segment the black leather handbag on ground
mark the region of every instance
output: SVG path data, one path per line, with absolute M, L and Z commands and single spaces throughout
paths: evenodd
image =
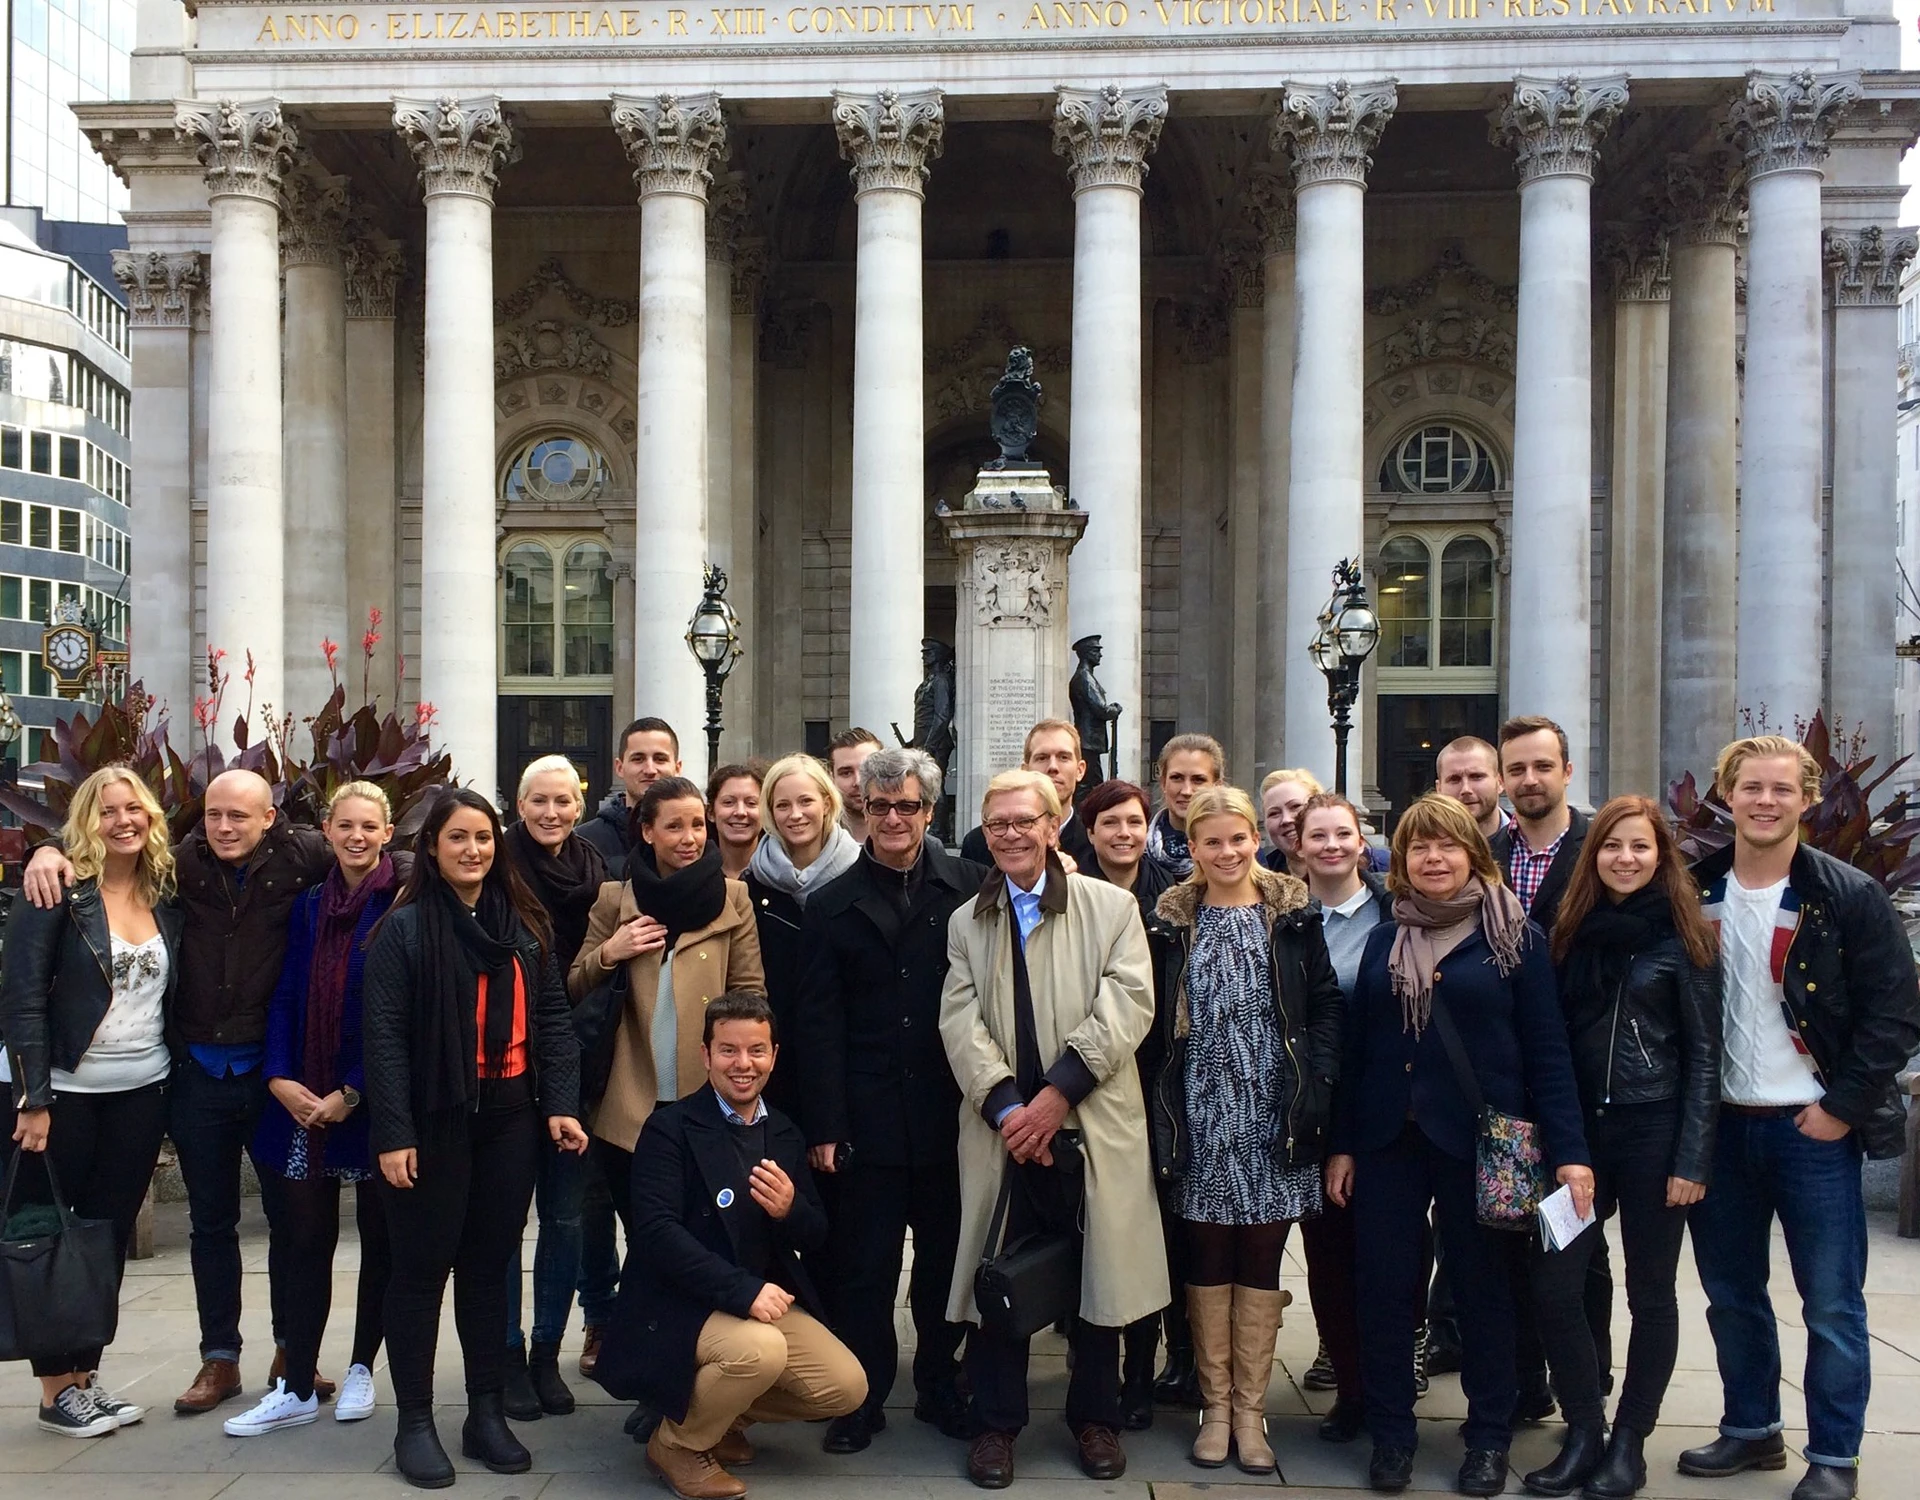
M 58 1357 L 72 1351 L 111 1343 L 117 1329 L 119 1279 L 112 1221 L 76 1219 L 62 1194 L 50 1159 L 43 1159 L 52 1192 L 52 1208 L 32 1204 L 13 1216 L 13 1196 L 24 1152 L 16 1147 L 7 1178 L 4 1205 L 0 1205 L 0 1361 Z
M 571 1018 L 580 1053 L 580 1078 L 579 1103 L 583 1117 L 591 1113 L 603 1097 L 611 1074 L 615 1035 L 628 998 L 627 965 L 622 961 L 607 979 L 593 989 L 572 1008 Z
M 1079 1308 L 1083 1237 L 1074 1226 L 1084 1185 L 1084 1163 L 1077 1139 L 1064 1131 L 1056 1134 L 1051 1145 L 1054 1167 L 1020 1166 L 1008 1157 L 973 1288 L 983 1331 L 1005 1340 L 1020 1341 L 1076 1313 Z M 1025 1171 L 1043 1174 L 1054 1204 L 1036 1207 L 1038 1216 L 1055 1221 L 1047 1227 L 1024 1234 L 995 1251 L 1006 1225 L 1017 1177 Z M 1063 1228 L 1057 1212 L 1067 1213 Z

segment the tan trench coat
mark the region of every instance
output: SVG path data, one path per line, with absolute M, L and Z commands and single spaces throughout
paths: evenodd
M 713 922 L 682 934 L 674 944 L 673 985 L 677 1014 L 677 1077 L 682 1097 L 704 1083 L 707 1076 L 700 1054 L 706 1003 L 731 989 L 765 993 L 765 980 L 751 899 L 742 881 L 726 880 L 726 904 Z M 594 1135 L 631 1152 L 645 1121 L 657 1103 L 658 1077 L 650 1047 L 651 1025 L 660 984 L 661 952 L 654 951 L 627 960 L 628 994 L 617 1032 L 606 1093 L 588 1125 Z M 616 928 L 640 915 L 629 883 L 605 882 L 591 912 L 586 938 L 567 978 L 570 995 L 576 1002 L 607 978 L 611 971 L 599 960 L 600 947 Z
M 1154 998 L 1149 947 L 1134 898 L 1130 892 L 1050 866 L 1042 920 L 1024 945 L 1042 1065 L 1050 1065 L 1070 1044 L 1100 1083 L 1066 1118 L 1064 1127 L 1082 1132 L 1085 1159 L 1086 1207 L 1080 1316 L 1095 1324 L 1117 1328 L 1159 1310 L 1169 1302 L 1169 1283 L 1150 1164 L 1148 1127 L 1134 1053 L 1154 1021 Z M 979 1112 L 992 1088 L 1014 1075 L 1015 1029 L 1009 905 L 1004 880 L 990 876 L 979 898 L 955 910 L 948 927 L 949 972 L 943 990 L 940 1027 L 946 1052 L 961 1090 L 959 1161 L 962 1210 L 960 1238 L 947 1315 L 951 1321 L 979 1322 L 972 1286 L 1007 1158 L 1001 1138 Z M 1056 881 L 1066 885 L 1065 911 L 1057 909 Z

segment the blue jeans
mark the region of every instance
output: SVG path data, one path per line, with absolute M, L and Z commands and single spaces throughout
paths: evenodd
M 1725 1394 L 1721 1435 L 1752 1440 L 1781 1431 L 1781 1359 L 1774 1311 L 1768 1293 L 1771 1223 L 1779 1217 L 1809 1339 L 1804 1382 L 1809 1434 L 1807 1461 L 1848 1468 L 1857 1464 L 1870 1388 L 1868 1327 L 1863 1291 L 1868 1245 L 1861 1187 L 1861 1150 L 1853 1134 L 1831 1143 L 1805 1137 L 1790 1118 L 1762 1118 L 1721 1111 L 1711 1185 L 1690 1219 L 1697 1269 L 1709 1302 L 1708 1316 Z
M 609 1273 L 597 1263 L 590 1274 L 583 1261 L 583 1203 L 598 1172 L 590 1158 L 556 1151 L 544 1143 L 534 1190 L 538 1227 L 533 1267 L 533 1343 L 559 1343 L 564 1336 L 578 1282 L 583 1315 L 588 1325 L 603 1326 L 608 1320 L 617 1286 L 618 1266 Z M 507 1274 L 507 1348 L 519 1348 L 523 1340 L 522 1313 L 523 1241 L 516 1241 Z

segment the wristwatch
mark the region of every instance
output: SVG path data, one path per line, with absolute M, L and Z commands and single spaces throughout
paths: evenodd
M 344 1101 L 349 1111 L 356 1109 L 361 1105 L 363 1097 L 360 1091 L 349 1085 L 342 1085 L 340 1091 Z

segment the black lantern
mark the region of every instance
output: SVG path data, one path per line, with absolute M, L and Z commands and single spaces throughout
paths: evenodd
M 1319 617 L 1319 626 L 1309 651 L 1327 681 L 1329 710 L 1336 744 L 1335 792 L 1344 797 L 1347 792 L 1347 749 L 1351 726 L 1351 712 L 1358 698 L 1362 666 L 1376 648 L 1380 632 L 1379 622 L 1368 601 L 1358 562 L 1344 558 L 1333 570 L 1334 592 Z
M 738 632 L 738 617 L 724 597 L 728 581 L 724 571 L 709 563 L 704 570 L 704 592 L 692 617 L 685 638 L 706 679 L 708 775 L 717 767 L 722 726 L 722 698 L 724 683 L 743 651 Z

